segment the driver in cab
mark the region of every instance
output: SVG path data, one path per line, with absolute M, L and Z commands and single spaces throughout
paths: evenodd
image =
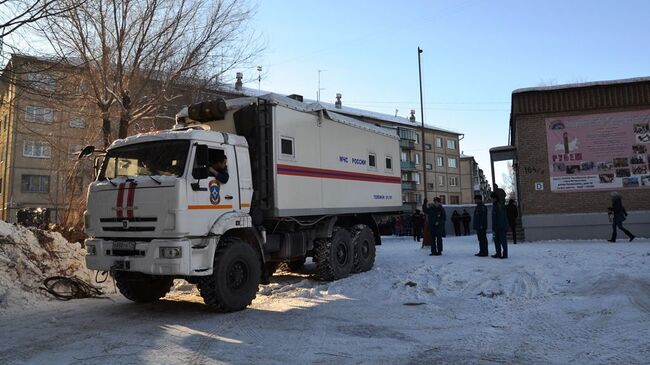
M 227 167 L 227 158 L 223 152 L 224 151 L 213 150 L 209 150 L 209 159 L 210 163 L 208 169 L 209 174 L 215 177 L 217 181 L 221 184 L 226 184 L 229 179 L 229 175 Z

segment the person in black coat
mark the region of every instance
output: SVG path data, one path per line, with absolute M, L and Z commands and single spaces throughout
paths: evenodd
M 470 233 L 470 223 L 472 219 L 469 213 L 464 209 L 463 208 L 463 212 L 461 216 L 461 220 L 463 224 L 464 231 L 464 235 L 469 235 Z
M 518 216 L 518 210 L 514 200 L 510 199 L 506 207 L 506 212 L 510 229 L 511 229 L 513 238 L 513 244 L 517 244 L 516 235 L 516 220 Z
M 627 213 L 622 203 L 622 198 L 618 192 L 611 192 L 612 202 L 612 207 L 608 208 L 611 219 L 613 223 L 612 228 L 612 235 L 610 240 L 607 241 L 612 242 L 616 242 L 617 232 L 617 227 L 623 231 L 628 237 L 630 242 L 636 237 L 622 226 L 622 222 L 626 219 Z
M 443 248 L 443 242 L 442 240 L 446 218 L 446 214 L 439 197 L 434 198 L 433 206 L 429 207 L 427 198 L 424 201 L 423 208 L 423 212 L 428 215 L 428 226 L 432 238 L 431 249 L 431 256 L 437 256 L 442 254 Z
M 423 236 L 423 227 L 425 218 L 423 214 L 418 210 L 416 209 L 415 213 L 412 215 L 411 219 L 411 223 L 414 241 L 415 241 L 419 242 L 420 240 Z
M 476 204 L 476 207 L 474 211 L 473 227 L 476 232 L 479 243 L 479 252 L 474 256 L 484 257 L 488 256 L 488 242 L 486 234 L 487 228 L 487 208 L 483 202 L 482 195 L 475 195 L 474 199 Z
M 507 239 L 508 222 L 507 221 L 506 211 L 504 205 L 504 201 L 500 199 L 499 194 L 494 191 L 491 195 L 493 204 L 492 209 L 492 223 L 493 237 L 496 253 L 491 257 L 504 259 L 508 258 Z
M 454 227 L 455 236 L 460 236 L 461 234 L 461 230 L 460 226 L 461 222 L 461 217 L 459 213 L 455 210 L 454 210 L 451 216 L 451 220 Z

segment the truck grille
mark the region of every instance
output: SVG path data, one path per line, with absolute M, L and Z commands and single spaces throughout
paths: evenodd
M 100 218 L 100 222 L 103 223 L 114 223 L 126 221 L 131 222 L 157 222 L 157 217 L 112 217 L 110 218 Z
M 106 251 L 110 252 L 109 256 L 145 256 L 145 251 L 143 250 L 108 250 Z
M 119 226 L 114 226 L 110 227 L 102 227 L 103 231 L 120 232 L 137 232 L 154 231 L 155 227 L 151 226 L 147 226 L 139 227 L 141 226 L 131 227 L 126 228 Z

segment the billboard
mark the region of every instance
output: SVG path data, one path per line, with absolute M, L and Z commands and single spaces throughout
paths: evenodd
M 639 189 L 650 189 L 650 109 L 641 111 L 610 113 L 550 118 L 545 119 L 551 191 L 556 192 Z

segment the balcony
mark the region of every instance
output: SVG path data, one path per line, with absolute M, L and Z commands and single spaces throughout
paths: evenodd
M 406 139 L 400 139 L 399 144 L 401 148 L 406 149 L 415 149 L 415 145 L 414 141 Z
M 402 181 L 401 186 L 402 184 L 402 190 L 405 191 L 412 190 L 416 190 L 416 182 L 414 181 Z
M 400 166 L 402 171 L 415 171 L 417 170 L 414 162 L 412 161 L 400 161 Z
M 417 139 L 417 134 L 415 130 L 413 129 L 398 127 L 397 132 L 400 138 L 409 140 L 414 141 Z

